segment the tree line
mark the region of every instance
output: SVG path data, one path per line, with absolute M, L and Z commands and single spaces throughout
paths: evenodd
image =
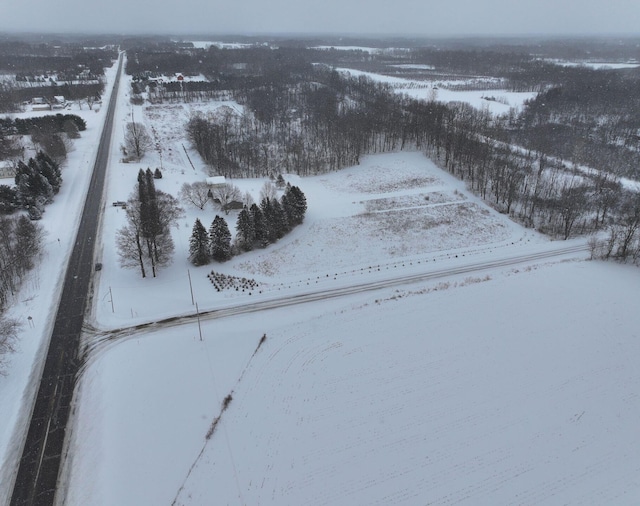
M 232 244 L 232 236 L 225 218 L 216 215 L 208 231 L 199 219 L 195 221 L 190 239 L 189 256 L 190 261 L 196 266 L 208 264 L 213 260 L 220 262 L 228 260 L 235 254 L 252 250 L 256 247 L 265 247 L 283 237 L 295 227 L 303 222 L 307 207 L 306 195 L 296 186 L 287 185 L 286 189 L 281 199 L 264 197 L 259 205 L 253 203 L 250 207 L 246 206 L 239 212 L 236 223 L 236 241 Z
M 44 232 L 40 226 L 30 220 L 25 215 L 17 217 L 0 216 L 0 376 L 4 374 L 5 356 L 14 351 L 14 346 L 18 336 L 18 330 L 20 326 L 17 320 L 6 317 L 4 313 L 25 280 L 29 272 L 35 265 L 42 252 Z
M 471 189 L 500 210 L 548 234 L 568 238 L 577 233 L 588 233 L 611 224 L 625 208 L 620 206 L 624 193 L 616 176 L 602 169 L 593 174 L 584 173 L 542 150 L 520 148 L 508 141 L 506 119 L 497 120 L 487 113 L 462 103 L 444 104 L 433 101 L 422 101 L 395 94 L 387 87 L 363 77 L 348 78 L 328 69 L 314 69 L 314 83 L 303 83 L 290 87 L 263 87 L 253 90 L 238 91 L 237 98 L 250 111 L 242 115 L 228 113 L 214 118 L 192 117 L 186 126 L 192 143 L 211 167 L 212 172 L 231 177 L 252 177 L 268 175 L 279 168 L 302 175 L 315 174 L 357 164 L 361 155 L 405 149 L 420 149 L 451 173 L 467 181 Z
M 35 158 L 30 158 L 27 163 L 20 160 L 16 164 L 15 186 L 0 185 L 0 214 L 10 214 L 19 208 L 27 211 L 29 217 L 34 220 L 40 219 L 45 209 L 45 206 L 53 201 L 53 197 L 59 192 L 62 182 L 61 170 L 59 164 L 44 152 L 39 151 Z
M 5 135 L 29 135 L 35 130 L 39 130 L 54 133 L 66 132 L 69 128 L 68 123 L 73 123 L 75 130 L 79 132 L 86 130 L 86 123 L 83 118 L 73 114 L 64 114 L 58 113 L 54 115 L 49 115 L 26 118 L 14 118 L 8 117 L 0 118 L 0 132 Z
M 0 216 L 0 264 L 0 315 L 4 312 L 12 298 L 16 294 L 29 271 L 33 268 L 37 259 L 42 251 L 43 229 L 24 215 L 17 217 Z

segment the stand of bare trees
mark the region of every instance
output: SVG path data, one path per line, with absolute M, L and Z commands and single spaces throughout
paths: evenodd
M 127 202 L 126 212 L 128 223 L 122 228 L 117 231 L 116 242 L 120 259 L 121 265 L 125 267 L 139 267 L 143 278 L 147 276 L 147 271 L 149 267 L 154 278 L 159 268 L 170 263 L 173 255 L 174 245 L 169 228 L 183 215 L 183 211 L 174 197 L 156 189 L 153 174 L 149 168 L 146 172 L 141 169 L 139 173 L 136 189 Z

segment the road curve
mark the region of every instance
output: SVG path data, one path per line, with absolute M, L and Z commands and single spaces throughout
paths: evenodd
M 114 114 L 123 62 L 122 54 L 119 59 L 118 69 L 107 111 L 89 187 L 73 250 L 68 264 L 61 296 L 40 383 L 11 497 L 11 506 L 45 506 L 54 504 L 58 475 L 61 463 L 67 423 L 72 406 L 72 399 L 80 363 L 79 356 L 80 339 L 93 273 L 94 249 L 102 203 L 103 191 L 110 148 Z
M 311 290 L 307 292 L 269 298 L 247 303 L 246 300 L 233 305 L 202 311 L 198 314 L 193 313 L 174 316 L 133 326 L 103 331 L 96 329 L 86 333 L 82 359 L 81 372 L 104 350 L 124 340 L 157 330 L 193 323 L 196 319 L 205 320 L 219 319 L 234 316 L 335 298 L 420 282 L 446 278 L 457 275 L 481 272 L 486 270 L 551 259 L 563 256 L 587 253 L 588 247 L 587 242 L 568 246 L 557 247 L 557 243 L 550 243 L 550 248 L 533 253 L 528 252 L 504 257 L 481 261 L 466 262 L 459 266 L 433 269 L 366 282 L 336 288 Z

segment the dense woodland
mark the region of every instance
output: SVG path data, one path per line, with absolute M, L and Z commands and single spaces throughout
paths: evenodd
M 186 126 L 190 140 L 211 168 L 211 173 L 234 177 L 256 177 L 286 172 L 304 175 L 316 174 L 357 164 L 362 155 L 403 150 L 421 150 L 447 171 L 466 181 L 472 190 L 501 211 L 530 226 L 557 237 L 566 238 L 607 228 L 611 237 L 632 234 L 633 248 L 613 246 L 606 255 L 637 258 L 640 248 L 637 230 L 640 217 L 640 198 L 620 185 L 619 177 L 640 178 L 640 73 L 639 69 L 603 70 L 558 65 L 544 60 L 526 48 L 509 48 L 384 51 L 373 53 L 361 51 L 329 51 L 292 46 L 274 47 L 259 46 L 241 49 L 135 48 L 130 53 L 127 70 L 134 75 L 133 94 L 157 103 L 218 98 L 232 99 L 245 107 L 244 115 L 229 109 L 210 116 L 193 116 Z M 499 85 L 515 91 L 534 90 L 539 94 L 522 110 L 497 118 L 464 104 L 421 101 L 394 93 L 390 87 L 363 77 L 351 78 L 333 69 L 340 66 L 395 73 L 393 64 L 428 64 L 438 76 L 499 78 Z M 205 76 L 201 82 L 159 83 L 149 77 L 179 73 Z M 596 169 L 589 173 L 580 166 Z

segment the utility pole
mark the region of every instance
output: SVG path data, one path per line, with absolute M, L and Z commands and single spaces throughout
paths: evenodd
M 201 325 L 200 321 L 200 317 L 199 312 L 198 305 L 199 304 L 195 303 L 197 315 L 197 319 L 198 323 L 199 333 L 200 341 L 202 341 L 203 340 L 202 335 Z
M 190 275 L 190 271 L 188 268 L 188 276 L 190 288 L 192 302 L 192 306 L 194 303 L 194 298 L 192 284 Z

